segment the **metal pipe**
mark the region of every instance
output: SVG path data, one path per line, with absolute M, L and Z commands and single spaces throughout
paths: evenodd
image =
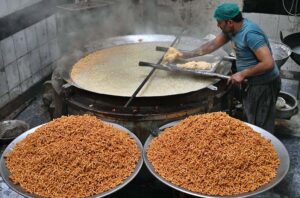
M 169 71 L 174 71 L 183 73 L 199 75 L 200 76 L 211 77 L 223 79 L 228 80 L 230 77 L 226 75 L 210 72 L 203 71 L 199 71 L 195 70 L 196 71 L 180 69 L 176 67 L 170 67 L 165 65 L 149 63 L 148 62 L 144 62 L 140 61 L 139 64 L 139 66 L 143 66 L 152 67 L 158 69 Z

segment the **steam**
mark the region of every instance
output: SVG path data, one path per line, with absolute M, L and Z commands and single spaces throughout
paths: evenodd
M 82 46 L 93 41 L 118 36 L 132 34 L 170 34 L 177 35 L 182 29 L 186 30 L 185 35 L 201 38 L 209 34 L 216 34 L 220 32 L 216 25 L 216 23 L 212 16 L 216 6 L 227 1 L 221 0 L 214 1 L 206 0 L 163 0 L 119 0 L 111 1 L 95 0 L 90 2 L 102 5 L 95 9 L 92 9 L 88 11 L 82 11 L 75 13 L 73 19 L 62 25 L 67 26 L 68 36 L 72 37 L 73 34 L 77 34 L 76 39 L 72 40 L 72 43 L 65 43 L 66 46 L 71 45 L 71 48 Z M 242 7 L 243 0 L 230 0 L 230 2 L 235 2 Z M 62 16 L 67 12 L 61 12 Z

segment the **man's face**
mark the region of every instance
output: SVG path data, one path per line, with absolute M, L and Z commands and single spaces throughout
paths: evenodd
M 225 33 L 232 33 L 230 34 L 234 33 L 233 21 L 229 20 L 227 21 L 217 21 L 217 26 Z

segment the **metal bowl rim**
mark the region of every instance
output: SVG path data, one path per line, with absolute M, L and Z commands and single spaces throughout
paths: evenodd
M 22 120 L 3 120 L 5 121 L 1 121 L 0 124 L 0 125 L 4 124 L 5 126 L 5 124 L 10 122 L 14 122 L 24 125 L 25 128 L 26 126 L 26 131 L 22 132 L 16 136 L 12 137 L 0 137 L 0 142 L 1 140 L 6 141 L 11 141 L 15 139 L 22 134 L 29 130 L 29 124 Z M 0 131 L 0 135 L 2 132 L 3 131 Z
M 289 109 L 284 109 L 280 110 L 276 109 L 276 110 L 284 112 L 285 111 L 292 111 L 296 108 L 298 107 L 298 102 L 296 98 L 297 97 L 295 97 L 291 94 L 287 92 L 280 91 L 279 95 L 277 95 L 281 97 L 284 96 L 283 98 L 286 97 L 286 96 L 291 98 L 296 103 Z

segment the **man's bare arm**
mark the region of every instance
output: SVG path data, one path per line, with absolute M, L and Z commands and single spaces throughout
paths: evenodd
M 259 63 L 255 65 L 254 66 L 232 75 L 228 82 L 230 82 L 234 84 L 238 84 L 242 82 L 245 78 L 262 74 L 269 70 L 271 70 L 274 66 L 274 61 L 272 57 L 272 55 L 268 47 L 266 46 L 262 46 L 255 51 L 256 58 L 258 59 Z
M 183 54 L 182 58 L 190 58 L 203 55 L 208 54 L 216 50 L 225 44 L 229 41 L 227 37 L 222 33 L 218 35 L 217 35 L 215 39 L 212 40 L 205 43 L 198 48 L 188 52 L 183 52 Z

